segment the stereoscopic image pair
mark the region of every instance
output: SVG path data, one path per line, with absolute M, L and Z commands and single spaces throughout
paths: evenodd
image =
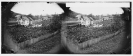
M 1 26 L 2 30 L 1 43 L 1 53 L 4 54 L 131 54 L 131 6 L 131 2 L 120 2 L 122 1 L 116 2 L 106 2 L 108 1 L 96 2 L 91 1 L 89 2 L 61 2 L 45 2 L 41 1 L 37 2 L 26 2 L 22 1 L 20 2 L 1 2 L 2 6 L 1 16 Z

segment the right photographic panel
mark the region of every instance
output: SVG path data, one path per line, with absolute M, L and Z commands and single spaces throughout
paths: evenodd
M 62 44 L 66 47 L 68 51 L 67 51 L 68 53 L 83 54 L 131 54 L 131 2 L 120 2 L 122 1 L 116 2 L 110 2 L 104 1 L 102 2 L 82 2 L 66 3 L 66 7 L 69 8 L 69 13 L 67 10 L 66 15 L 68 16 L 66 16 L 64 21 L 62 21 L 62 34 L 61 32 L 62 38 Z

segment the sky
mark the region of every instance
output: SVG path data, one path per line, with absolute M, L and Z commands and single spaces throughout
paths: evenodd
M 130 3 L 128 2 L 123 3 L 125 2 L 122 3 L 115 3 L 107 2 L 109 3 L 105 2 L 101 2 L 97 3 L 66 3 L 66 6 L 71 8 L 69 9 L 75 12 L 83 14 L 87 14 L 100 15 L 105 15 L 110 14 L 108 15 L 117 14 L 122 14 L 124 11 L 120 8 L 123 7 L 128 7 L 129 8 L 130 7 Z
M 73 10 L 72 11 L 83 14 L 87 14 L 90 15 L 88 14 L 99 15 L 107 15 L 118 14 L 122 14 L 123 12 L 123 10 L 119 7 L 90 7 L 86 8 L 80 7 L 73 7 L 69 9 Z
M 44 15 L 49 14 L 47 15 L 54 14 L 59 14 L 63 13 L 63 10 L 55 3 L 50 4 L 44 3 L 26 3 L 22 2 L 17 4 L 12 8 L 12 11 L 16 11 L 15 12 L 28 15 L 28 14 L 37 15 Z
M 130 6 L 129 3 L 66 3 L 66 6 L 71 8 L 69 9 L 71 10 L 78 13 L 85 14 L 101 15 L 105 15 L 110 14 L 108 15 L 113 14 L 121 14 L 123 13 L 123 9 L 122 11 L 121 7 L 128 7 Z M 37 15 L 45 15 L 49 14 L 47 15 L 56 14 L 60 14 L 64 12 L 63 9 L 62 9 L 55 3 L 48 4 L 43 2 L 37 2 L 39 3 L 33 2 L 35 3 L 31 2 L 33 3 L 29 2 L 23 2 L 16 4 L 12 9 L 12 11 L 16 11 L 15 12 L 28 15 L 28 14 Z

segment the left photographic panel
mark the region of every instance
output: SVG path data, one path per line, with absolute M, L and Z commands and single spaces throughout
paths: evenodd
M 1 2 L 2 6 L 2 13 L 1 11 L 2 18 L 1 16 L 2 22 L 2 36 L 1 38 L 2 42 L 1 53 L 4 54 L 9 54 L 13 53 L 15 54 L 19 53 L 24 54 L 24 53 L 31 54 L 40 54 L 51 53 L 49 54 L 58 53 L 60 51 L 61 39 L 60 31 L 61 27 L 61 21 L 63 17 L 64 11 L 58 3 L 52 2 Z

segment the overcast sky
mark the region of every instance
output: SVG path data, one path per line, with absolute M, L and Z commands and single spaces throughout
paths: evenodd
M 62 7 L 61 9 L 56 3 L 49 4 L 45 3 L 19 3 L 15 5 L 12 9 L 12 11 L 14 11 L 22 14 L 26 14 L 27 15 L 31 13 L 33 15 L 44 15 L 49 14 L 47 15 L 56 14 L 54 13 L 59 14 L 63 13 Z
M 129 7 L 129 3 L 66 3 L 67 8 L 68 7 L 70 7 L 71 10 L 78 13 L 85 14 L 101 15 L 114 14 L 122 14 L 123 13 L 123 9 L 122 11 L 121 7 Z M 42 4 L 42 2 L 36 3 L 28 3 L 30 2 L 26 3 L 25 2 L 23 3 L 19 3 L 15 5 L 12 9 L 12 11 L 18 12 L 19 13 L 29 15 L 27 14 L 38 15 L 43 15 L 50 14 L 48 15 L 53 14 L 60 14 L 64 12 L 62 8 L 59 7 L 56 3 L 52 3 L 48 4 L 43 2 Z
M 122 14 L 123 13 L 123 9 L 122 11 L 121 7 L 130 7 L 130 3 L 67 3 L 66 5 L 68 8 L 69 6 L 71 10 L 75 12 L 83 14 L 87 14 L 100 15 L 114 14 Z

